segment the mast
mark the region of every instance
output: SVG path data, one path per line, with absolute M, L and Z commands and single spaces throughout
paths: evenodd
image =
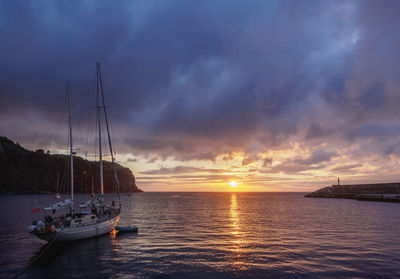
M 74 197 L 74 192 L 73 173 L 73 151 L 72 132 L 71 113 L 71 98 L 69 82 L 68 80 L 67 85 L 68 102 L 69 108 L 69 133 L 70 151 L 70 170 L 71 196 L 71 201 L 73 201 Z
M 106 107 L 105 102 L 104 94 L 100 70 L 100 65 L 101 64 L 97 63 L 98 67 L 98 75 L 100 88 L 102 101 L 102 105 L 104 112 L 106 125 L 108 140 L 110 152 L 111 154 L 114 177 L 117 189 L 117 192 L 119 201 L 119 205 L 121 208 L 120 197 L 119 186 L 119 182 L 116 170 L 115 164 L 115 160 L 112 145 L 110 133 Z
M 97 93 L 97 105 L 98 123 L 98 127 L 99 137 L 98 135 L 99 141 L 99 155 L 100 175 L 100 193 L 104 195 L 103 186 L 103 173 L 102 154 L 102 144 L 101 135 L 102 137 L 101 128 L 101 113 L 100 100 L 101 96 L 99 84 L 100 82 L 100 64 L 96 62 L 97 76 L 96 74 L 97 80 L 96 79 Z

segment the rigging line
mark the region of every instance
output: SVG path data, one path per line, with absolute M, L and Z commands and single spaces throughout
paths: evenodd
M 86 140 L 85 157 L 91 156 L 87 154 L 96 154 L 94 153 L 97 151 L 93 150 L 93 148 L 96 149 L 95 141 L 96 125 L 95 125 L 97 117 L 96 112 L 91 109 L 89 109 L 89 114 L 87 124 L 87 136 Z
M 86 109 L 84 109 L 82 113 L 78 113 L 77 115 L 78 135 L 78 139 L 80 140 L 81 144 L 84 139 L 83 132 L 82 133 L 83 127 L 83 119 L 88 119 L 88 113 Z M 84 102 L 79 102 L 82 104 L 86 104 L 89 96 L 86 94 L 85 93 L 85 97 L 83 101 Z M 79 111 L 81 110 L 80 106 L 79 108 L 78 106 Z
M 98 133 L 98 126 L 96 125 L 98 121 L 98 111 L 99 110 L 96 109 L 92 110 L 92 116 L 90 125 L 91 131 L 91 135 L 90 133 L 91 138 L 90 140 L 91 144 L 90 146 L 91 150 L 90 150 L 95 156 L 95 160 L 96 162 L 97 154 L 97 147 L 98 149 L 96 136 Z M 98 96 L 96 88 L 97 88 L 97 71 L 96 71 L 93 76 L 92 87 L 91 98 L 92 100 L 96 100 L 96 105 Z
M 96 136 L 98 133 L 98 125 L 95 125 L 98 123 L 99 111 L 96 107 L 95 112 L 95 116 L 94 129 L 93 140 L 95 144 L 94 147 L 95 161 L 97 161 L 98 141 L 96 140 Z M 96 97 L 96 104 L 98 104 L 98 96 L 97 91 L 95 95 Z M 96 87 L 97 85 L 97 70 L 96 72 Z
M 103 170 L 102 149 L 102 132 L 100 102 L 100 90 L 99 85 L 100 79 L 99 81 L 100 71 L 100 64 L 96 62 L 96 74 L 97 72 L 96 79 L 96 84 L 97 102 L 96 102 L 98 114 L 98 134 L 99 146 L 98 144 L 99 150 L 99 160 L 100 180 L 100 187 L 101 191 L 100 192 L 102 196 L 104 193 L 104 183 Z
M 77 112 L 79 111 L 79 107 L 78 109 L 75 109 L 75 113 L 72 114 L 72 120 L 74 120 L 75 118 L 74 124 L 75 122 L 74 136 L 74 150 L 73 150 L 77 156 L 81 148 L 79 148 L 77 147 L 82 145 L 82 135 L 83 135 L 81 126 L 83 117 L 82 114 L 82 113 Z M 71 103 L 71 106 L 76 108 L 77 106 L 75 105 L 74 107 Z
M 93 143 L 95 142 L 95 136 L 94 136 L 96 132 L 96 125 L 95 125 L 97 117 L 96 116 L 96 111 L 93 111 L 91 108 L 89 111 L 90 115 L 88 117 L 88 123 L 87 121 L 88 126 L 86 148 L 86 154 L 85 156 L 87 157 L 89 152 L 90 153 L 95 154 L 96 150 L 93 150 L 93 146 L 96 147 Z
M 96 159 L 94 160 L 97 161 L 98 153 L 98 141 L 96 140 L 96 136 L 98 133 L 98 126 L 96 124 L 98 121 L 98 110 L 96 110 L 95 115 L 96 115 L 95 117 L 95 121 L 94 126 L 95 124 L 94 130 L 95 134 L 93 134 L 93 140 L 95 144 L 94 145 L 94 154 Z
M 92 113 L 93 114 L 91 109 L 87 109 L 88 114 L 87 121 L 87 130 L 86 139 L 85 156 L 87 156 L 88 152 L 92 152 L 92 150 L 89 150 L 89 146 L 92 146 L 93 146 L 92 141 L 92 127 L 93 129 L 92 122 L 94 118 L 95 120 L 95 117 L 92 117 Z M 90 84 L 88 91 L 87 95 L 86 93 L 87 99 L 86 97 L 86 102 L 89 103 L 88 99 L 89 100 L 91 100 L 94 94 L 95 90 L 95 83 L 96 77 L 97 76 L 93 75 L 92 81 Z M 89 145 L 89 141 L 91 144 Z
M 32 260 L 31 261 L 28 265 L 19 272 L 11 277 L 12 279 L 16 278 L 21 275 L 34 263 L 48 250 L 57 239 L 60 236 L 56 236 L 52 241 L 48 243 L 46 247 Z
M 60 131 L 64 131 L 66 120 L 67 102 L 66 97 L 67 97 L 64 93 L 64 99 L 63 104 L 60 110 L 57 128 L 56 133 L 54 136 L 53 146 L 55 150 L 54 150 L 56 154 L 63 154 L 58 151 L 62 150 L 63 149 L 59 148 L 60 143 L 63 144 L 64 140 L 60 140 L 60 135 L 62 132 Z
M 115 161 L 113 153 L 109 128 L 108 120 L 107 115 L 107 111 L 105 105 L 105 101 L 103 88 L 101 75 L 100 72 L 100 66 L 99 68 L 99 77 L 101 93 L 102 100 L 105 118 L 106 122 L 107 132 L 109 144 L 110 151 L 112 160 L 112 164 L 114 173 L 115 182 L 117 187 L 117 191 L 119 203 L 119 207 L 121 208 L 119 182 L 115 166 Z
M 85 153 L 85 157 L 87 157 L 89 152 L 92 152 L 92 150 L 89 150 L 89 146 L 93 146 L 91 145 L 89 145 L 89 141 L 91 144 L 92 140 L 91 142 L 92 133 L 91 118 L 92 118 L 91 115 L 90 116 L 87 123 L 88 127 L 87 128 L 87 135 L 86 144 Z
M 56 137 L 56 144 L 59 140 L 60 134 L 61 133 L 63 132 L 60 132 L 65 130 L 63 129 L 65 125 L 66 121 L 65 122 L 66 117 L 67 107 L 67 95 L 65 94 L 63 94 L 64 98 L 63 99 L 63 104 L 61 107 L 60 116 L 59 121 L 60 121 L 57 132 Z
M 61 186 L 60 189 L 61 187 L 60 193 L 65 190 L 66 194 L 68 191 L 68 190 L 66 186 L 66 179 L 67 167 L 69 163 L 69 161 L 65 159 L 64 162 L 64 169 L 62 178 L 61 182 Z M 67 159 L 67 156 L 66 157 Z
M 112 140 L 112 142 L 114 142 L 115 144 L 116 140 L 115 142 L 115 137 L 113 131 L 113 122 L 111 118 L 109 122 L 110 126 L 110 132 Z M 113 148 L 114 156 L 116 156 L 117 152 L 115 146 Z M 107 107 L 108 111 L 108 115 L 110 115 L 110 109 L 111 108 Z
M 97 116 L 98 118 L 98 113 L 97 109 L 93 109 L 92 114 L 93 117 L 91 121 L 91 130 L 92 128 L 91 135 L 91 151 L 95 156 L 97 158 L 98 141 L 97 138 L 98 130 L 98 126 L 96 125 L 98 121 Z
M 88 144 L 91 136 L 91 132 L 92 124 L 91 122 L 93 118 L 91 117 L 92 115 L 92 110 L 90 109 L 85 109 L 87 117 L 86 119 L 88 120 L 86 122 L 87 124 L 86 144 L 85 151 L 86 156 L 88 152 L 88 146 L 93 146 Z M 92 80 L 93 82 L 90 82 L 88 93 L 84 95 L 86 95 L 85 104 L 88 104 L 92 97 L 95 91 L 95 88 L 94 83 L 96 76 L 95 78 L 95 74 L 92 78 Z
M 67 105 L 66 99 L 67 95 L 66 94 L 62 94 L 64 95 L 64 103 L 63 108 L 60 113 L 59 122 L 58 124 L 56 136 L 55 143 L 58 142 L 58 138 L 60 133 L 60 129 L 63 128 L 64 128 L 66 121 L 63 120 L 65 120 L 66 112 Z M 61 179 L 61 183 L 58 186 L 57 192 L 62 193 L 63 187 L 63 182 Z M 67 162 L 64 160 L 63 160 L 60 162 L 64 161 L 65 166 L 64 167 L 64 171 L 63 175 L 65 175 L 65 171 Z M 58 163 L 56 168 L 59 169 L 60 165 L 59 167 Z M 56 144 L 56 149 L 59 149 Z M 64 124 L 61 124 L 62 123 Z M 62 164 L 61 165 L 62 167 Z
M 61 135 L 63 139 L 57 140 L 58 141 L 64 146 L 63 144 L 64 144 L 66 137 L 64 133 L 66 130 L 67 132 L 66 126 L 67 128 L 66 124 L 68 119 L 68 95 L 66 94 L 64 94 L 64 101 L 62 113 L 62 120 L 60 128 L 61 130 L 58 136 L 59 137 L 61 137 Z M 59 147 L 58 149 L 60 149 Z
M 56 128 L 56 133 L 54 135 L 53 142 L 55 146 L 58 140 L 58 136 L 60 131 L 61 121 L 63 117 L 64 110 L 62 108 L 59 113 L 58 121 L 57 130 Z

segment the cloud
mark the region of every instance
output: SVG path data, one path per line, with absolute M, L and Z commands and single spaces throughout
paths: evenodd
M 321 149 L 316 149 L 308 157 L 302 158 L 300 157 L 288 159 L 281 163 L 277 165 L 273 166 L 267 164 L 265 169 L 258 171 L 264 173 L 277 173 L 281 172 L 287 174 L 301 174 L 307 171 L 317 170 L 325 168 L 327 166 L 326 162 L 328 162 L 338 154 L 334 151 L 328 151 Z
M 346 173 L 350 171 L 354 171 L 355 168 L 358 168 L 363 166 L 362 164 L 356 163 L 354 164 L 349 164 L 341 165 L 336 167 L 331 170 L 333 172 L 342 173 Z
M 244 154 L 243 167 L 259 160 L 265 171 L 299 173 L 323 168 L 339 155 L 334 151 L 337 146 L 349 157 L 400 156 L 397 146 L 400 141 L 398 119 L 400 81 L 398 64 L 400 37 L 397 31 L 399 1 L 309 1 L 306 5 L 292 1 L 223 1 L 194 2 L 125 1 L 116 3 L 89 1 L 73 1 L 59 2 L 35 1 L 28 5 L 23 1 L 4 1 L 0 3 L 0 31 L 5 39 L 0 46 L 0 133 L 28 146 L 46 149 L 50 146 L 63 146 L 66 141 L 55 144 L 57 138 L 66 139 L 60 119 L 65 118 L 65 84 L 68 79 L 71 83 L 74 129 L 78 145 L 84 145 L 86 137 L 81 135 L 92 121 L 88 118 L 96 113 L 90 108 L 95 102 L 94 80 L 95 62 L 101 61 L 104 87 L 116 146 L 119 152 L 130 152 L 148 158 L 149 162 L 172 160 L 181 161 L 201 160 L 213 162 L 222 154 L 227 161 L 234 160 L 233 154 Z M 295 143 L 314 152 L 305 158 L 294 157 L 274 166 L 269 159 L 263 159 L 267 151 L 275 148 L 288 149 Z
M 318 150 L 314 150 L 310 156 L 306 158 L 297 158 L 293 160 L 294 165 L 295 164 L 302 165 L 311 165 L 323 162 L 330 161 L 332 158 L 333 157 L 337 155 L 338 154 L 334 151 L 331 151 L 331 152 L 321 149 L 316 149 Z
M 140 172 L 140 174 L 152 175 L 157 174 L 170 174 L 189 173 L 196 173 L 201 172 L 214 173 L 218 173 L 223 172 L 222 170 L 218 169 L 200 168 L 196 167 L 180 166 L 176 166 L 178 167 L 166 168 L 167 167 L 162 167 L 159 169 L 157 169 L 145 171 Z
M 138 161 L 137 158 L 136 158 L 131 157 L 127 158 L 126 162 L 137 162 Z
M 262 172 L 267 173 L 277 173 L 281 172 L 287 174 L 301 174 L 304 172 L 309 171 L 322 169 L 326 167 L 326 164 L 314 165 L 315 166 L 303 165 L 295 164 L 291 163 L 293 164 L 281 164 L 273 167 L 267 170 L 262 171 Z
M 103 61 L 103 79 L 107 97 L 114 119 L 118 124 L 116 134 L 128 141 L 132 138 L 130 134 L 125 136 L 123 130 L 133 127 L 151 141 L 141 142 L 139 137 L 132 143 L 145 152 L 149 150 L 159 152 L 177 141 L 191 142 L 193 138 L 213 139 L 212 149 L 224 142 L 229 143 L 231 149 L 240 149 L 253 136 L 258 137 L 263 135 L 267 145 L 281 137 L 297 133 L 298 123 L 288 116 L 287 111 L 297 114 L 303 110 L 305 97 L 314 87 L 314 74 L 310 72 L 316 62 L 324 62 L 325 57 L 318 58 L 314 57 L 315 52 L 322 51 L 332 43 L 331 35 L 323 28 L 315 28 L 321 24 L 330 28 L 335 15 L 330 6 L 316 1 L 306 7 L 292 3 L 293 9 L 285 9 L 286 3 L 272 3 L 255 2 L 246 4 L 240 1 L 221 1 L 218 5 L 212 1 L 200 4 L 172 2 L 167 5 L 149 1 L 145 3 L 127 2 L 120 5 L 90 2 L 54 3 L 50 4 L 38 1 L 29 7 L 17 1 L 10 3 L 2 2 L 3 18 L 2 23 L 4 34 L 8 39 L 1 46 L 1 52 L 16 54 L 3 57 L 0 70 L 3 74 L 1 110 L 15 116 L 27 108 L 45 113 L 49 119 L 60 109 L 66 79 L 70 80 L 74 97 L 83 91 L 91 91 L 95 61 Z M 90 106 L 74 98 L 78 113 Z M 186 149 L 180 150 L 175 147 L 175 152 L 185 159 Z M 292 28 L 294 22 L 297 26 L 296 31 Z M 29 48 L 21 47 L 30 44 Z
M 326 136 L 330 134 L 330 131 L 327 130 L 322 128 L 319 124 L 315 123 L 312 123 L 309 128 L 307 133 L 305 137 L 307 140 L 312 139 L 317 139 Z
M 258 161 L 259 158 L 257 154 L 251 154 L 249 155 L 248 155 L 242 160 L 242 164 L 243 166 L 248 165 L 256 161 Z
M 263 167 L 265 167 L 272 164 L 273 160 L 272 158 L 265 158 L 263 161 Z
M 156 156 L 154 156 L 147 160 L 147 163 L 151 163 L 150 164 L 154 163 L 159 160 L 160 160 L 160 158 Z

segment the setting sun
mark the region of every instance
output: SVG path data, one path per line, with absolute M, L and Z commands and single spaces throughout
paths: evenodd
M 230 184 L 231 187 L 237 187 L 238 183 L 235 181 L 231 181 Z

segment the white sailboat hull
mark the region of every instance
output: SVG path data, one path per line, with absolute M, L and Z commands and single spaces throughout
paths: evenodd
M 83 239 L 90 238 L 102 235 L 111 232 L 118 223 L 120 216 L 118 215 L 100 223 L 96 223 L 91 225 L 75 227 L 68 227 L 56 228 L 56 232 L 35 233 L 35 235 L 41 239 L 48 241 L 54 241 L 58 242 L 71 241 Z

